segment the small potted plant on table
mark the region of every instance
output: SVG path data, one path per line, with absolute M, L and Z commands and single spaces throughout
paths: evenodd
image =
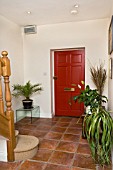
M 42 91 L 42 89 L 41 84 L 36 84 L 32 85 L 29 80 L 25 85 L 15 84 L 13 86 L 13 91 L 12 95 L 16 97 L 23 96 L 26 98 L 23 100 L 22 100 L 24 108 L 25 109 L 29 109 L 33 107 L 32 102 L 33 104 L 33 100 L 29 98 L 33 95 L 31 94 Z

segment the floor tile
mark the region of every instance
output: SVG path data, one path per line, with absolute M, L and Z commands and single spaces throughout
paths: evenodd
M 52 121 L 57 121 L 57 123 L 60 119 L 60 117 L 54 117 L 53 116 Z
M 71 122 L 57 122 L 55 126 L 66 127 L 68 127 L 70 123 Z
M 80 143 L 84 143 L 88 144 L 88 142 L 86 138 L 83 138 L 81 135 L 80 142 Z
M 65 166 L 58 165 L 48 164 L 44 170 L 69 170 L 71 169 Z
M 52 140 L 43 139 L 40 143 L 39 145 L 39 149 L 46 149 L 55 150 L 56 147 L 58 143 L 58 141 Z
M 49 161 L 51 163 L 60 164 L 70 166 L 72 164 L 72 160 L 74 156 L 74 154 L 72 153 L 63 152 L 55 151 Z
M 81 128 L 82 130 L 82 123 L 72 123 L 74 122 L 70 123 L 70 125 L 68 126 L 72 127 Z
M 74 161 L 73 166 L 81 168 L 94 169 L 95 169 L 95 165 L 93 160 L 91 156 L 89 155 L 76 154 L 75 156 L 75 160 Z
M 36 129 L 37 125 L 31 124 L 25 124 L 27 125 L 23 125 L 21 128 L 29 130 L 33 130 Z
M 30 123 L 31 123 L 31 118 L 29 117 L 24 117 L 26 118 L 22 119 L 16 123 L 21 123 L 26 124 L 27 122 L 27 124 Z
M 63 141 L 61 141 L 58 145 L 56 149 L 57 150 L 68 152 L 76 152 L 76 151 L 78 147 L 78 143 L 69 142 Z
M 66 133 L 70 134 L 68 133 L 73 134 L 77 134 L 81 135 L 82 134 L 82 130 L 78 128 L 73 128 L 69 127 L 71 128 L 67 128 Z
M 43 170 L 46 165 L 45 163 L 32 161 L 25 161 L 21 166 L 19 169 L 20 170 Z
M 86 154 L 91 154 L 91 152 L 90 148 L 88 144 L 79 144 L 78 146 L 77 153 Z
M 44 124 L 52 127 L 52 126 L 56 125 L 57 122 L 55 121 L 47 121 L 49 122 L 45 122 Z
M 62 119 L 61 117 L 59 121 L 62 122 L 71 122 L 72 118 L 67 117 L 69 118 L 64 117 Z
M 90 153 L 87 140 L 82 138 L 82 120 L 77 117 L 55 117 L 51 119 L 52 118 L 33 118 L 33 122 L 31 125 L 31 121 L 30 117 L 27 117 L 14 124 L 17 130 L 18 128 L 20 132 L 20 134 L 24 134 L 31 135 L 38 137 L 40 141 L 39 149 L 36 155 L 36 156 L 31 159 L 24 161 L 21 166 L 20 162 L 8 163 L 0 162 L 0 170 L 20 170 L 20 165 L 22 170 L 54 170 L 90 170 L 95 169 L 95 165 Z M 107 166 L 103 169 L 106 170 L 112 170 L 112 166 Z M 103 170 L 102 167 L 99 167 L 99 170 Z
M 51 131 L 55 132 L 64 133 L 66 130 L 66 128 L 62 127 L 56 127 L 56 126 L 52 128 Z
M 67 134 L 64 134 L 63 138 L 62 136 L 62 140 L 75 142 L 79 142 L 80 138 L 80 135 Z
M 36 119 L 35 121 L 33 117 L 32 122 L 32 124 L 34 124 L 38 125 L 39 123 L 40 118 L 36 118 L 38 119 L 34 118 Z
M 17 168 L 21 163 L 20 161 L 18 162 L 12 162 L 14 163 L 8 162 L 0 162 L 0 170 L 16 170 Z
M 50 120 L 51 122 L 51 118 L 40 118 L 38 122 L 48 122 Z
M 83 119 L 82 118 L 78 118 L 77 124 L 78 123 L 83 123 Z
M 41 161 L 47 162 L 49 159 L 52 153 L 52 151 L 50 150 L 45 150 L 47 149 L 43 150 L 45 149 L 41 150 L 42 149 L 38 150 L 37 154 L 31 159 Z
M 72 167 L 71 170 L 90 170 L 92 169 L 80 168 L 76 167 Z
M 37 125 L 37 130 L 45 131 L 49 131 L 50 130 L 52 126 L 48 125 L 39 125 L 38 127 Z
M 72 123 L 77 123 L 79 120 L 78 116 L 77 119 L 75 116 L 73 119 L 72 117 L 71 123 L 74 122 Z
M 31 132 L 29 132 L 29 136 L 30 135 L 40 138 L 42 138 L 49 132 L 45 131 L 34 130 Z
M 30 124 L 36 124 L 37 124 L 37 123 L 40 118 L 32 117 L 32 123 L 31 122 L 30 120 Z M 30 119 L 31 121 L 31 118 Z
M 26 135 L 27 135 L 31 132 L 32 134 L 32 130 L 28 130 L 28 129 L 21 128 L 20 130 L 19 128 L 19 134 Z
M 61 139 L 62 135 L 62 133 L 52 132 L 48 132 L 46 136 L 44 137 L 47 139 L 54 139 L 58 140 Z

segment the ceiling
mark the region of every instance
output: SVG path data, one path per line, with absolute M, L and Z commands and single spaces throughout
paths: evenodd
M 38 25 L 42 25 L 60 23 L 69 22 L 80 21 L 98 19 L 106 18 L 110 17 L 112 4 L 113 6 L 112 0 L 0 0 L 0 15 L 2 15 L 5 17 L 21 26 L 26 25 L 34 25 L 32 24 Z M 77 3 L 80 6 L 77 8 L 78 12 L 77 14 L 71 14 L 71 10 L 75 9 L 74 5 Z M 27 15 L 27 11 L 31 11 L 31 14 Z

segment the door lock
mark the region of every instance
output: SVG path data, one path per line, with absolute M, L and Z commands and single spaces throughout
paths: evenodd
M 57 80 L 57 76 L 53 76 L 53 79 L 56 80 Z

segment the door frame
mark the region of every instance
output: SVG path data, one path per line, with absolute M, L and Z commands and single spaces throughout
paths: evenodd
M 50 88 L 51 96 L 51 117 L 54 117 L 55 115 L 55 99 L 54 84 L 54 52 L 57 51 L 65 51 L 80 50 L 84 50 L 85 52 L 85 47 L 82 47 L 78 48 L 69 48 L 55 49 L 50 49 L 50 80 L 51 90 Z M 85 69 L 85 65 L 84 64 L 84 69 Z M 85 72 L 84 70 L 84 75 L 85 73 Z

